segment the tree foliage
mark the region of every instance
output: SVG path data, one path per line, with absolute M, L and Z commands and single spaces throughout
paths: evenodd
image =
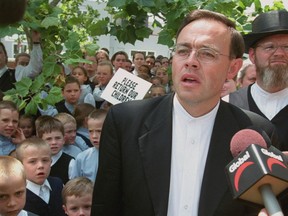
M 81 62 L 88 62 L 82 59 L 83 48 L 92 55 L 97 48 L 97 36 L 109 34 L 117 37 L 119 42 L 134 44 L 138 40 L 142 41 L 150 36 L 155 28 L 160 29 L 158 43 L 171 47 L 174 43 L 174 38 L 178 27 L 186 14 L 192 10 L 200 8 L 219 12 L 224 14 L 236 22 L 238 30 L 244 33 L 250 30 L 252 17 L 264 11 L 266 11 L 284 8 L 282 1 L 274 1 L 274 5 L 270 7 L 262 5 L 260 0 L 108 0 L 106 9 L 109 16 L 99 19 L 99 12 L 90 6 L 86 6 L 84 11 L 79 9 L 83 6 L 84 0 L 29 0 L 23 20 L 13 25 L 0 28 L 0 38 L 6 36 L 10 36 L 14 34 L 26 35 L 31 49 L 30 31 L 35 30 L 40 31 L 42 36 L 42 45 L 44 53 L 44 64 L 42 73 L 33 81 L 27 78 L 16 83 L 15 88 L 7 92 L 5 98 L 11 99 L 17 103 L 20 109 L 25 109 L 26 113 L 35 113 L 38 106 L 45 109 L 48 104 L 53 104 L 62 99 L 60 91 L 61 75 L 59 78 L 60 68 L 55 62 L 60 61 L 67 65 L 74 64 Z M 245 11 L 254 4 L 255 11 L 249 15 Z M 148 19 L 153 20 L 152 25 L 148 25 Z M 43 98 L 43 92 L 47 96 Z
M 134 44 L 136 40 L 142 40 L 148 37 L 152 31 L 152 27 L 157 27 L 161 29 L 159 36 L 158 43 L 170 46 L 174 45 L 174 37 L 181 22 L 185 16 L 191 11 L 197 9 L 205 9 L 222 13 L 229 17 L 237 23 L 238 30 L 242 32 L 246 32 L 251 30 L 251 17 L 264 11 L 266 11 L 285 8 L 282 1 L 274 1 L 274 5 L 272 7 L 266 6 L 262 6 L 260 0 L 108 0 L 107 9 L 113 16 L 113 22 L 110 26 L 110 34 L 116 36 L 118 40 L 126 43 L 128 42 Z M 250 15 L 244 12 L 253 5 L 255 6 L 255 12 Z M 146 24 L 147 17 L 151 17 L 151 20 L 154 20 L 151 27 Z

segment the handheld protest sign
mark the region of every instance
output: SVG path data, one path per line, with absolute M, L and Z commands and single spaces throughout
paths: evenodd
M 105 100 L 109 102 L 114 105 L 120 103 L 128 101 L 136 100 L 140 100 L 144 98 L 145 95 L 151 87 L 152 83 L 151 83 L 120 68 L 117 71 L 109 82 L 102 94 L 101 97 Z

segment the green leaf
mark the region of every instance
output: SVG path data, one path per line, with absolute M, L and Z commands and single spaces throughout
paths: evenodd
M 4 27 L 1 27 L 0 25 L 0 38 L 2 38 L 6 36 L 12 36 L 14 34 L 19 34 L 22 32 L 17 29 L 18 28 L 8 26 Z
M 154 1 L 152 0 L 136 0 L 137 3 L 143 7 L 155 7 L 156 6 Z
M 153 31 L 149 28 L 145 27 L 138 29 L 135 31 L 137 37 L 142 38 L 147 38 L 151 35 Z
M 41 74 L 37 76 L 34 80 L 30 88 L 31 92 L 36 93 L 37 91 L 38 93 L 40 89 L 44 86 L 46 82 L 44 77 L 43 74 Z
M 45 101 L 49 104 L 53 105 L 58 102 L 64 99 L 63 98 L 61 91 L 61 88 L 55 86 L 53 87 L 52 87 L 48 94 L 48 95 L 45 99 Z
M 172 38 L 171 32 L 168 31 L 170 30 L 163 30 L 159 33 L 158 42 L 159 44 L 168 45 L 166 46 L 172 47 L 174 44 L 174 42 Z
M 13 88 L 9 90 L 5 92 L 4 91 L 4 95 L 13 95 L 17 94 L 17 90 L 14 88 Z
M 25 113 L 28 114 L 34 115 L 36 114 L 38 109 L 37 104 L 34 100 L 31 100 L 27 105 L 25 108 Z
M 109 0 L 107 4 L 107 6 L 112 7 L 121 7 L 125 6 L 126 0 Z
M 48 28 L 52 26 L 58 26 L 59 22 L 59 19 L 55 17 L 48 17 L 44 18 L 44 19 L 41 24 L 42 24 L 43 27 L 47 29 Z
M 91 36 L 97 36 L 105 34 L 107 34 L 108 30 L 108 26 L 109 22 L 110 21 L 102 19 L 104 20 L 101 20 L 94 24 L 91 24 L 88 29 L 90 33 Z
M 69 50 L 80 50 L 80 46 L 78 41 L 79 39 L 79 37 L 77 33 L 75 32 L 73 32 L 69 34 L 68 39 L 65 43 L 65 47 Z
M 30 79 L 31 78 L 25 77 L 23 78 L 19 81 L 15 83 L 15 87 L 17 91 L 17 93 L 23 97 L 24 97 L 29 93 L 29 89 L 32 84 L 32 80 Z
M 18 109 L 21 110 L 25 108 L 27 104 L 25 100 L 24 100 L 20 101 L 20 102 L 18 106 Z
M 89 56 L 91 56 L 95 55 L 96 52 L 99 48 L 100 47 L 96 44 L 88 44 L 85 46 L 85 50 Z

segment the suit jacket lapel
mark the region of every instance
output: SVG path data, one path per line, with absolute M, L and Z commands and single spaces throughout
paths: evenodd
M 236 121 L 231 112 L 227 107 L 227 104 L 221 102 L 215 121 L 210 143 L 202 184 L 201 191 L 199 206 L 199 216 L 211 216 L 215 213 L 218 206 L 220 206 L 219 203 L 229 189 L 228 186 L 228 181 L 225 175 L 224 168 L 233 158 L 230 151 L 230 145 L 231 137 L 239 130 L 239 126 Z
M 139 146 L 140 152 L 148 187 L 150 191 L 151 199 L 154 207 L 155 215 L 167 215 L 168 199 L 169 195 L 170 179 L 171 152 L 172 136 L 172 121 L 173 93 L 167 97 L 156 107 L 154 112 L 148 117 L 143 127 L 145 131 L 143 136 L 139 137 Z

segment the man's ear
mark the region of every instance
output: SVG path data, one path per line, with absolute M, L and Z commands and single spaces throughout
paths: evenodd
M 254 48 L 250 48 L 249 51 L 249 58 L 252 63 L 255 64 L 255 49 Z
M 233 59 L 230 65 L 229 70 L 227 74 L 227 77 L 225 78 L 229 79 L 233 79 L 236 75 L 237 77 L 237 74 L 241 68 L 243 63 L 243 60 L 240 58 L 235 58 L 237 59 Z

